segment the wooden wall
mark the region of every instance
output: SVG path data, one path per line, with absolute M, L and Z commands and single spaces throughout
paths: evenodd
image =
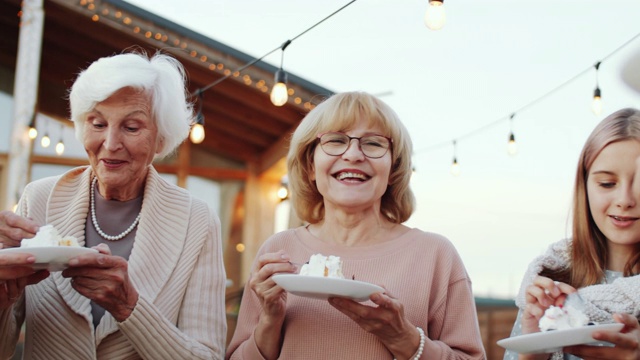
M 498 340 L 509 337 L 519 309 L 514 305 L 485 305 L 477 300 L 477 311 L 481 335 L 488 360 L 502 360 L 504 355 L 504 349 L 496 344 Z M 481 301 L 492 301 L 484 299 Z

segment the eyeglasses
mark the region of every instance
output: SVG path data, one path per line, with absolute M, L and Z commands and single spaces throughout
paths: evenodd
M 345 153 L 354 139 L 358 140 L 359 149 L 367 158 L 381 158 L 386 154 L 391 146 L 392 139 L 381 135 L 369 135 L 361 137 L 352 137 L 340 132 L 328 132 L 326 133 L 318 134 L 317 138 L 320 139 L 320 145 L 323 151 L 328 155 L 335 156 L 339 156 Z

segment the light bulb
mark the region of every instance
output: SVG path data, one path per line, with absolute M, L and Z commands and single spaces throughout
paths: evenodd
M 509 137 L 507 151 L 509 155 L 515 155 L 517 152 L 517 145 L 515 141 L 515 138 L 513 133 L 511 133 Z
M 457 176 L 460 174 L 460 168 L 456 158 L 454 158 L 450 170 L 452 175 Z
M 277 195 L 280 200 L 284 200 L 287 199 L 288 195 L 288 190 L 286 186 L 285 185 L 281 185 L 277 192 Z
M 37 129 L 35 127 L 31 126 L 30 126 L 28 131 L 28 135 L 31 140 L 34 140 L 37 136 Z
M 205 131 L 203 125 L 196 123 L 198 124 L 194 124 L 190 132 L 190 139 L 192 143 L 197 144 L 201 143 L 204 140 L 205 136 Z
M 286 72 L 279 68 L 275 75 L 275 84 L 272 90 L 270 97 L 272 103 L 276 106 L 281 106 L 287 103 L 288 97 L 288 93 L 286 84 L 287 80 Z
M 599 88 L 595 88 L 594 95 L 592 105 L 592 110 L 594 114 L 599 116 L 601 114 L 602 110 L 601 92 Z
M 438 30 L 442 28 L 445 24 L 446 20 L 446 16 L 445 9 L 443 4 L 443 0 L 429 0 L 429 4 L 426 11 L 424 20 L 425 24 L 429 29 L 434 30 Z
M 61 156 L 64 152 L 65 147 L 64 144 L 61 139 L 61 141 L 56 144 L 55 151 L 58 156 Z
M 41 139 L 41 145 L 43 148 L 47 148 L 50 144 L 50 139 L 48 135 L 46 133 Z

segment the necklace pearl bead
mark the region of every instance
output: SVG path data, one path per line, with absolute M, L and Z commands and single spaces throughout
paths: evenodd
M 123 232 L 117 235 L 109 235 L 104 232 L 100 227 L 97 220 L 95 208 L 95 188 L 97 181 L 97 177 L 94 177 L 92 181 L 90 194 L 91 216 L 92 222 L 97 233 L 103 238 L 109 241 L 116 241 L 121 239 L 128 235 L 138 224 L 142 213 L 139 213 L 133 223 Z

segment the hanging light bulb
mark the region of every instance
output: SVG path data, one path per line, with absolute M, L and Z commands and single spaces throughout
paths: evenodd
M 444 0 L 430 0 L 426 11 L 424 20 L 425 24 L 429 29 L 434 30 L 438 30 L 442 28 L 445 24 L 446 20 L 446 16 L 445 9 L 443 4 Z
M 35 126 L 35 121 L 36 113 L 35 110 L 30 121 L 30 123 L 28 129 L 28 137 L 32 140 L 36 139 L 37 135 L 37 130 Z
M 197 123 L 195 124 L 194 124 L 190 132 L 190 138 L 191 142 L 195 144 L 199 144 L 203 141 L 205 137 L 205 133 L 203 125 Z
M 281 45 L 281 62 L 280 67 L 275 74 L 274 85 L 271 92 L 270 97 L 271 102 L 276 106 L 282 106 L 287 103 L 288 99 L 288 92 L 286 84 L 287 82 L 287 73 L 283 69 L 284 52 L 286 48 L 291 42 L 291 40 L 288 40 Z
M 55 151 L 58 156 L 60 156 L 64 153 L 65 147 L 65 146 L 62 140 L 61 140 L 56 144 Z
M 281 184 L 277 192 L 277 195 L 280 200 L 283 201 L 287 199 L 289 194 L 288 193 L 288 189 L 286 185 L 287 184 Z
M 450 170 L 451 174 L 455 176 L 458 176 L 460 173 L 460 167 L 457 160 L 457 143 L 454 139 L 453 144 L 454 150 L 454 154 L 452 164 Z
M 49 137 L 47 133 L 45 133 L 41 139 L 41 146 L 44 148 L 48 148 L 51 142 Z
M 596 87 L 594 91 L 593 99 L 591 108 L 593 113 L 598 116 L 601 114 L 602 110 L 601 89 L 600 91 L 598 78 L 599 72 L 599 67 L 601 63 L 602 62 L 598 62 L 593 66 L 595 67 L 596 75 Z
M 272 103 L 276 106 L 281 106 L 287 103 L 288 97 L 288 93 L 286 84 L 287 80 L 287 74 L 280 68 L 275 75 L 275 84 L 271 92 L 270 98 Z
M 36 139 L 37 135 L 37 130 L 33 124 L 32 122 L 29 126 L 28 133 L 29 138 L 32 140 Z
M 508 154 L 514 156 L 517 152 L 517 145 L 515 141 L 515 137 L 513 131 L 513 119 L 516 113 L 512 113 L 510 117 L 510 125 L 511 129 L 510 131 L 507 149 Z
M 197 91 L 199 98 L 199 104 L 198 113 L 196 117 L 196 123 L 192 127 L 190 131 L 190 135 L 189 135 L 191 142 L 195 144 L 199 144 L 203 141 L 205 137 L 204 120 L 204 115 L 202 114 L 203 98 L 203 94 L 201 90 Z
M 515 141 L 515 137 L 513 133 L 514 132 L 511 132 L 509 138 L 507 149 L 508 154 L 513 156 L 517 154 L 517 145 Z
M 594 91 L 594 93 L 592 105 L 592 111 L 595 115 L 599 116 L 600 115 L 602 111 L 602 107 L 601 92 L 599 88 L 597 87 Z
M 457 176 L 460 174 L 460 167 L 457 161 L 456 157 L 454 157 L 452 163 L 450 171 L 452 175 Z

